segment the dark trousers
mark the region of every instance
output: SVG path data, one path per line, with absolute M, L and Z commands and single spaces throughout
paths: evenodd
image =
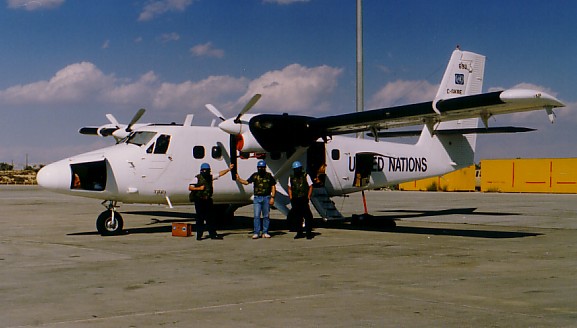
M 292 207 L 291 212 L 292 219 L 295 225 L 294 227 L 297 233 L 303 233 L 303 218 L 305 225 L 306 233 L 310 235 L 312 232 L 312 222 L 313 216 L 309 206 L 309 201 L 307 197 L 302 197 L 298 198 L 292 198 L 291 203 Z
M 196 221 L 196 229 L 197 239 L 201 238 L 205 229 L 205 225 L 211 237 L 217 235 L 213 215 L 213 201 L 211 197 L 207 199 L 199 199 L 195 201 L 195 208 L 197 216 Z

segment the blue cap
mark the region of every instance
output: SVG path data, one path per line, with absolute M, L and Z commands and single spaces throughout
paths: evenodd
M 266 164 L 264 160 L 260 160 L 257 164 L 257 167 L 266 167 Z
M 302 168 L 302 164 L 298 161 L 296 161 L 292 163 L 292 167 L 293 169 Z
M 201 170 L 210 170 L 210 165 L 207 163 L 202 163 L 200 167 Z

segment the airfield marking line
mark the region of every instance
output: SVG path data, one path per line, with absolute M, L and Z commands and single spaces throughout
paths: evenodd
M 36 324 L 16 326 L 6 327 L 9 328 L 16 328 L 39 327 L 66 324 L 85 323 L 117 319 L 133 317 L 154 316 L 175 313 L 182 313 L 194 311 L 198 311 L 236 306 L 260 304 L 287 301 L 320 297 L 327 294 L 310 294 L 312 295 L 307 295 L 283 298 L 268 299 L 262 300 L 243 302 L 223 304 L 196 307 L 184 309 L 167 310 L 147 312 L 135 313 L 102 317 L 95 317 L 87 319 L 82 319 Z

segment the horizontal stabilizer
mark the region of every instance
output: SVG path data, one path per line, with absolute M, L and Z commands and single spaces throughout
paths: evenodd
M 504 127 L 476 128 L 456 129 L 439 130 L 435 131 L 435 135 L 479 134 L 485 134 L 508 133 L 514 133 L 529 132 L 537 130 L 536 129 L 521 127 L 506 126 Z M 412 130 L 410 131 L 382 132 L 377 133 L 379 138 L 406 137 L 412 137 L 419 136 L 423 132 L 420 130 Z M 370 137 L 374 137 L 374 133 L 366 133 Z

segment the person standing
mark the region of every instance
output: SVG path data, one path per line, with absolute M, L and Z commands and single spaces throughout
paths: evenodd
M 289 185 L 288 192 L 291 203 L 291 216 L 295 223 L 295 226 L 297 233 L 293 239 L 305 238 L 303 231 L 303 221 L 306 232 L 306 239 L 313 239 L 312 228 L 312 222 L 313 216 L 309 206 L 309 202 L 313 191 L 313 184 L 309 175 L 304 172 L 302 165 L 299 161 L 295 161 L 292 165 L 293 173 L 289 176 L 288 187 Z
M 270 221 L 269 216 L 270 210 L 270 206 L 274 204 L 274 199 L 276 191 L 276 181 L 272 174 L 266 171 L 266 164 L 264 160 L 260 160 L 257 164 L 257 172 L 253 173 L 247 180 L 244 180 L 237 175 L 237 181 L 244 185 L 247 185 L 253 182 L 254 194 L 253 198 L 254 220 L 253 239 L 258 239 L 262 230 L 262 237 L 267 238 L 271 238 L 269 231 Z M 262 228 L 261 225 L 261 213 L 262 215 Z
M 211 170 L 209 163 L 202 163 L 200 169 L 200 174 L 196 175 L 197 182 L 189 185 L 188 190 L 196 192 L 193 198 L 195 204 L 195 208 L 197 216 L 196 221 L 196 239 L 201 241 L 205 228 L 205 224 L 209 234 L 209 238 L 214 239 L 223 239 L 217 234 L 214 220 L 213 201 L 212 197 L 213 193 L 213 181 L 229 172 L 234 167 L 232 163 L 228 169 L 220 171 L 218 177 L 212 177 Z

